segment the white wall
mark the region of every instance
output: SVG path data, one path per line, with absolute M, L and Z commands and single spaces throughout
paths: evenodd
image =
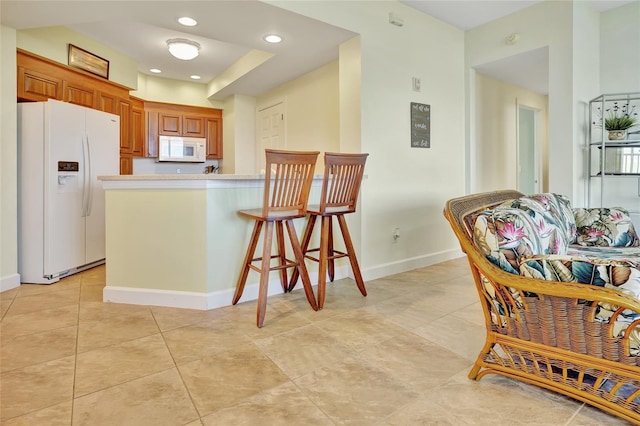
M 599 48 L 600 60 L 600 86 L 603 93 L 640 92 L 640 1 L 635 1 L 627 5 L 602 13 L 600 23 L 600 43 Z
M 640 1 L 636 1 L 625 6 L 602 13 L 600 23 L 600 81 L 601 93 L 605 94 L 629 92 L 640 92 Z M 620 205 L 636 212 L 640 211 L 640 180 L 634 177 L 610 177 L 605 182 L 606 199 L 602 201 L 608 205 Z M 640 229 L 640 213 L 632 216 L 637 229 Z M 600 199 L 597 193 L 591 205 L 599 205 Z M 599 193 L 599 186 L 596 181 L 594 192 Z
M 15 100 L 17 96 L 16 75 L 16 57 L 15 53 L 16 33 L 12 28 L 0 26 L 0 166 L 0 292 L 19 286 L 20 282 L 17 267 L 17 121 L 17 110 Z
M 256 108 L 261 109 L 275 104 L 282 100 L 285 104 L 286 148 L 292 150 L 331 152 L 340 151 L 339 131 L 339 121 L 340 113 L 339 98 L 338 61 L 334 61 L 263 94 L 256 98 Z M 316 171 L 321 174 L 323 168 L 322 161 L 318 161 Z
M 362 246 L 360 259 L 366 279 L 431 263 L 458 254 L 458 245 L 442 215 L 445 200 L 464 193 L 464 32 L 396 2 L 383 1 L 335 2 L 328 8 L 326 2 L 311 1 L 299 2 L 276 1 L 271 4 L 353 31 L 360 34 L 361 79 L 360 88 L 361 128 L 361 150 L 370 154 L 366 168 L 367 179 L 363 182 L 361 203 L 362 221 Z M 432 108 L 431 148 L 410 148 L 410 102 L 430 104 Z M 404 19 L 404 27 L 390 25 L 388 15 L 392 10 Z M 418 93 L 411 90 L 412 76 L 422 79 L 422 91 Z M 354 119 L 353 111 L 341 111 L 340 121 Z M 392 232 L 395 227 L 400 227 L 401 238 L 393 243 Z
M 256 110 L 256 98 L 251 96 L 241 95 L 234 95 L 225 100 L 223 106 L 223 159 L 221 162 L 221 173 L 230 174 L 255 174 L 255 152 L 256 130 L 255 118 Z
M 220 108 L 219 103 L 210 101 L 206 98 L 207 84 L 188 82 L 152 76 L 144 74 L 138 74 L 137 85 L 138 90 L 129 92 L 131 95 L 137 97 L 150 101 L 197 106 Z
M 522 105 L 540 110 L 540 118 L 543 122 L 543 133 L 541 151 L 546 151 L 547 96 L 532 92 L 523 88 L 499 81 L 490 77 L 477 73 L 475 83 L 476 88 L 475 121 L 476 152 L 474 158 L 476 169 L 480 171 L 472 181 L 471 192 L 479 192 L 517 188 L 517 126 L 516 101 Z M 543 177 L 542 187 L 548 187 Z
M 600 59 L 599 54 L 600 36 L 600 14 L 590 7 L 589 2 L 574 2 L 573 17 L 573 64 L 574 70 L 573 75 L 574 117 L 573 123 L 574 145 L 573 166 L 575 171 L 574 176 L 574 193 L 573 206 L 586 206 L 588 199 L 587 187 L 588 183 L 588 147 L 587 143 L 589 122 L 588 102 L 600 93 L 600 72 L 599 67 Z
M 50 27 L 21 30 L 17 31 L 17 47 L 66 65 L 68 64 L 68 43 L 72 44 L 89 51 L 101 57 L 109 59 L 109 80 L 134 89 L 137 87 L 137 61 L 89 38 L 65 27 L 60 26 L 56 27 Z
M 572 161 L 575 151 L 573 126 L 575 102 L 573 92 L 573 48 L 572 37 L 573 7 L 572 2 L 545 1 L 516 13 L 466 32 L 465 41 L 466 67 L 471 70 L 476 66 L 540 48 L 549 47 L 549 103 L 548 107 L 549 183 L 549 191 L 565 194 L 573 200 L 577 192 L 574 185 L 576 170 Z M 470 83 L 468 92 L 469 114 L 475 116 L 473 109 L 476 104 L 474 83 Z M 516 45 L 506 45 L 505 37 L 515 32 L 519 33 L 520 39 Z M 473 150 L 475 129 L 470 127 L 467 136 L 467 145 Z M 474 73 L 470 71 L 469 79 L 475 78 Z M 476 173 L 481 174 L 483 169 L 479 168 Z

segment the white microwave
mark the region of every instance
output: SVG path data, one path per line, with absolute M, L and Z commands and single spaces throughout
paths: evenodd
M 159 151 L 158 162 L 206 162 L 206 138 L 167 136 L 159 136 Z

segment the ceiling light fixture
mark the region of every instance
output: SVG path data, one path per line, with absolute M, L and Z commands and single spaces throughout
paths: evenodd
M 201 78 L 201 76 L 197 75 L 191 75 L 190 78 L 196 80 L 202 79 Z
M 178 19 L 178 21 L 179 23 L 185 26 L 195 26 L 197 25 L 197 21 L 195 19 L 188 17 L 182 17 Z
M 156 68 L 151 68 L 149 71 L 152 73 L 161 73 L 161 70 Z
M 264 40 L 269 43 L 279 43 L 282 41 L 282 37 L 276 34 L 271 34 L 264 36 Z
M 193 59 L 198 56 L 200 47 L 200 43 L 186 39 L 178 38 L 167 40 L 167 45 L 170 53 L 175 57 L 182 60 L 189 60 Z

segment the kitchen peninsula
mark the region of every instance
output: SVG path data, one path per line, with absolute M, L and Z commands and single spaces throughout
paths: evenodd
M 127 175 L 99 177 L 105 189 L 106 255 L 106 286 L 103 293 L 103 301 L 109 302 L 178 307 L 204 310 L 230 305 L 241 265 L 251 233 L 253 223 L 238 216 L 237 210 L 261 207 L 264 184 L 264 175 L 196 174 L 171 174 L 167 175 Z M 257 299 L 258 274 L 251 274 L 241 301 Z M 322 175 L 315 175 L 309 201 L 316 204 L 319 198 Z M 275 272 L 270 279 L 269 295 L 283 292 Z M 303 218 L 295 221 L 296 232 L 301 236 L 305 222 Z M 336 279 L 346 276 L 347 268 L 337 264 Z M 311 280 L 316 283 L 317 269 L 310 269 Z

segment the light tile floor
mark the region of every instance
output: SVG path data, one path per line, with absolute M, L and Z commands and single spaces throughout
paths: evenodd
M 302 290 L 269 298 L 264 328 L 255 327 L 256 301 L 208 311 L 102 303 L 105 267 L 99 267 L 64 279 L 53 285 L 26 285 L 0 294 L 1 335 L 0 422 L 4 425 L 191 425 L 489 425 L 614 425 L 627 423 L 576 401 L 539 388 L 491 374 L 476 383 L 466 376 L 485 339 L 482 315 L 466 260 L 462 258 L 365 283 L 370 294 L 363 298 L 350 278 L 328 285 L 325 309 L 315 313 L 308 305 Z

